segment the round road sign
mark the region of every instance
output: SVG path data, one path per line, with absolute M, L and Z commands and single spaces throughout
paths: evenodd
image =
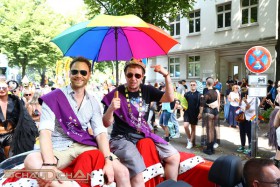
M 261 46 L 256 46 L 251 48 L 246 52 L 245 59 L 244 57 L 245 64 L 248 70 L 254 73 L 262 73 L 264 72 L 270 67 L 272 59 L 270 52 L 265 48 Z

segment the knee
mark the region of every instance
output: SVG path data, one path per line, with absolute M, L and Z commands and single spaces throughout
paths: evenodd
M 120 165 L 116 167 L 118 168 L 114 171 L 116 179 L 118 180 L 122 180 L 124 181 L 128 180 L 128 181 L 130 180 L 130 176 L 129 171 L 124 165 L 120 164 L 118 164 Z
M 142 173 L 138 173 L 138 174 L 132 177 L 131 180 L 132 185 L 135 184 L 142 184 L 143 183 L 144 185 L 144 181 L 143 174 Z
M 174 164 L 178 164 L 179 166 L 180 159 L 180 155 L 181 154 L 177 153 L 171 156 L 166 158 L 165 161 L 167 163 Z
M 31 153 L 28 155 L 27 156 L 24 161 L 24 167 L 27 169 L 37 169 L 41 168 L 43 162 L 42 160 L 41 153 L 39 152 L 34 152 L 36 153 Z

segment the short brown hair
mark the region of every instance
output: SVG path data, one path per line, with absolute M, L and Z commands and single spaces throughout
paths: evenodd
M 91 72 L 91 64 L 89 60 L 83 57 L 77 57 L 73 59 L 70 64 L 70 70 L 71 68 L 72 67 L 74 63 L 78 62 L 82 62 L 86 63 L 89 69 L 89 72 Z

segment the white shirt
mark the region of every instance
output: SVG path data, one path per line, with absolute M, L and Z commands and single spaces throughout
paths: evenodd
M 107 128 L 103 126 L 102 118 L 102 114 L 98 103 L 96 99 L 91 95 L 86 92 L 83 100 L 79 109 L 76 101 L 75 100 L 73 95 L 74 93 L 70 85 L 69 86 L 61 88 L 62 91 L 65 95 L 70 104 L 71 107 L 78 118 L 81 124 L 83 129 L 86 131 L 89 126 L 91 126 L 95 137 L 103 132 L 107 133 Z M 73 144 L 74 142 L 70 137 L 66 135 L 61 127 L 54 114 L 52 110 L 44 103 L 42 105 L 42 113 L 40 117 L 40 121 L 39 130 L 47 129 L 52 131 L 52 140 L 53 148 L 59 151 L 66 150 L 69 146 Z M 88 97 L 92 97 L 91 99 Z
M 256 101 L 256 97 L 252 97 L 248 96 L 247 101 L 250 105 L 250 108 L 246 110 L 246 104 L 243 100 L 242 102 L 240 108 L 241 106 L 242 111 L 245 111 L 245 116 L 246 120 L 250 121 L 256 114 L 255 109 Z M 257 98 L 258 104 L 259 107 L 260 102 L 259 98 Z
M 235 107 L 239 106 L 239 100 L 240 98 L 239 93 L 234 92 L 230 92 L 229 97 L 230 99 L 231 97 L 230 105 L 235 106 Z M 238 99 L 238 101 L 233 101 L 236 99 Z

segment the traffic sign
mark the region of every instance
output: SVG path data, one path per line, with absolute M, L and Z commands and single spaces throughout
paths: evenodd
M 271 56 L 270 52 L 265 48 L 261 46 L 256 46 L 251 48 L 246 52 L 245 59 L 244 57 L 245 64 L 248 70 L 254 73 L 262 73 L 264 72 L 270 67 L 272 59 Z

